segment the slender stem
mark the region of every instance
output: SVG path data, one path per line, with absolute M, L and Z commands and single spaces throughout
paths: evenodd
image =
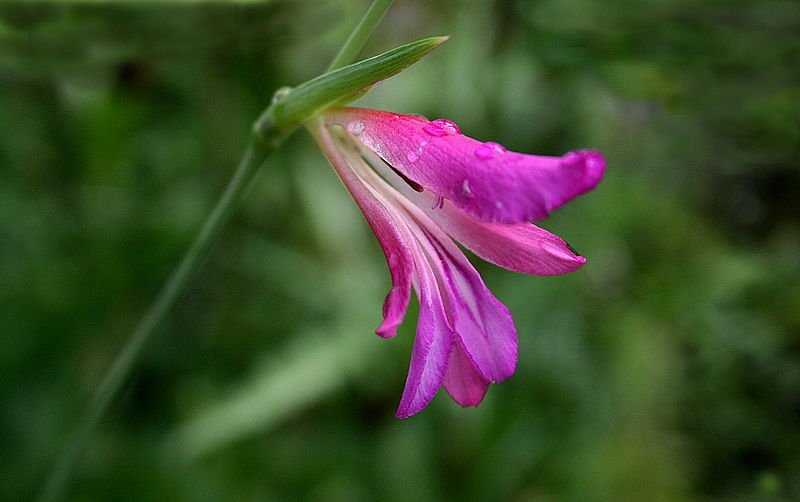
M 110 404 L 127 380 L 144 347 L 181 295 L 192 276 L 208 253 L 235 209 L 237 202 L 252 183 L 261 165 L 271 152 L 285 139 L 285 134 L 274 137 L 254 139 L 246 150 L 233 176 L 200 232 L 136 328 L 133 334 L 116 358 L 98 388 L 89 406 L 88 412 L 54 466 L 39 497 L 39 502 L 54 502 L 61 499 L 75 463 L 95 428 L 105 414 Z M 329 71 L 350 64 L 363 48 L 373 30 L 379 23 L 391 5 L 392 0 L 374 0 L 329 67 Z
M 393 0 L 374 0 L 358 24 L 354 29 L 326 71 L 331 71 L 349 64 L 355 59 L 366 44 L 371 34 L 380 22 L 392 4 Z
M 52 502 L 60 499 L 75 463 L 89 437 L 128 377 L 143 348 L 164 319 L 185 288 L 193 273 L 202 262 L 236 207 L 236 203 L 258 173 L 258 169 L 271 151 L 263 146 L 251 144 L 247 149 L 236 171 L 210 215 L 187 252 L 168 280 L 101 382 L 89 406 L 89 410 L 68 446 L 52 470 L 39 500 L 43 502 Z

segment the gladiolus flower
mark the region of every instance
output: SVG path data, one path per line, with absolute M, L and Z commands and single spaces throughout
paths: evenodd
M 407 310 L 412 286 L 420 303 L 419 318 L 405 387 L 396 414 L 400 419 L 412 416 L 427 406 L 442 385 L 456 402 L 463 406 L 478 406 L 491 383 L 502 382 L 514 373 L 517 363 L 517 332 L 510 312 L 490 291 L 453 239 L 483 259 L 512 271 L 535 275 L 558 275 L 576 270 L 586 262 L 559 237 L 532 224 L 571 199 L 594 188 L 604 174 L 605 162 L 600 153 L 588 150 L 574 151 L 559 157 L 528 155 L 510 151 L 495 142 L 484 143 L 463 135 L 455 123 L 444 119 L 430 121 L 422 117 L 356 108 L 331 108 L 307 125 L 379 240 L 390 270 L 392 286 L 384 302 L 383 321 L 375 332 L 386 339 L 395 336 Z

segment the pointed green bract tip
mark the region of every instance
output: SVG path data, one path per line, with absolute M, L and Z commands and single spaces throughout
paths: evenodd
M 438 36 L 421 39 L 398 47 L 378 55 L 352 64 L 322 75 L 297 86 L 288 91 L 284 90 L 274 98 L 273 102 L 256 123 L 254 131 L 259 138 L 275 137 L 277 132 L 288 132 L 305 122 L 324 109 L 333 105 L 341 105 L 362 95 L 365 88 L 395 75 L 420 60 L 429 52 L 448 40 L 449 36 Z

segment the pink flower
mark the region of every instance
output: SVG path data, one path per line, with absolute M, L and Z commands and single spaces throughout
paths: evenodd
M 460 406 L 478 406 L 491 383 L 503 381 L 514 373 L 517 362 L 517 332 L 509 310 L 491 293 L 453 238 L 485 260 L 512 271 L 536 275 L 556 275 L 574 271 L 587 262 L 558 237 L 528 222 L 542 218 L 574 197 L 591 190 L 603 176 L 606 163 L 600 153 L 586 150 L 567 153 L 561 157 L 533 156 L 509 151 L 494 142 L 483 143 L 463 135 L 453 122 L 443 119 L 430 121 L 422 117 L 355 108 L 330 109 L 308 127 L 364 215 L 382 246 L 393 282 L 384 304 L 383 321 L 376 331 L 381 337 L 392 338 L 405 315 L 413 286 L 421 307 L 405 389 L 396 413 L 399 418 L 411 417 L 427 406 L 442 385 Z

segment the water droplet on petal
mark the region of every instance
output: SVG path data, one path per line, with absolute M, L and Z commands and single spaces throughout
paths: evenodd
M 562 162 L 564 165 L 573 166 L 579 164 L 581 159 L 581 155 L 576 152 L 569 152 L 562 157 Z
M 442 209 L 444 205 L 444 197 L 440 195 L 438 195 L 434 202 L 434 204 L 431 209 Z
M 488 160 L 506 152 L 506 148 L 497 143 L 493 142 L 487 142 L 475 148 L 474 155 L 478 158 L 484 160 Z
M 445 130 L 448 135 L 460 134 L 460 129 L 458 125 L 454 122 L 450 120 L 446 119 L 437 119 L 432 122 Z
M 589 152 L 586 157 L 586 165 L 589 170 L 595 170 L 603 168 L 603 162 L 602 157 L 595 153 Z
M 447 119 L 437 119 L 430 122 L 423 127 L 423 130 L 428 134 L 435 137 L 451 136 L 453 135 L 460 134 L 460 129 L 456 123 Z
M 419 157 L 419 156 L 416 152 L 410 151 L 406 154 L 406 156 L 407 160 L 412 163 L 417 161 Z
M 504 208 L 504 204 L 500 201 L 495 201 L 495 206 L 496 208 L 501 210 Z
M 288 86 L 283 86 L 277 90 L 273 95 L 271 101 L 272 104 L 278 103 L 287 97 L 291 93 L 292 88 Z
M 430 123 L 423 126 L 423 131 L 432 136 L 438 137 L 445 136 L 446 132 L 441 128 Z
M 365 124 L 359 120 L 348 123 L 347 128 L 348 132 L 355 136 L 359 136 L 365 129 Z
M 424 140 L 419 143 L 415 153 L 416 153 L 417 157 L 421 156 L 425 148 L 428 144 L 428 143 L 429 142 Z
M 464 196 L 468 197 L 472 197 L 472 191 L 468 179 L 464 179 L 462 185 L 462 192 Z

